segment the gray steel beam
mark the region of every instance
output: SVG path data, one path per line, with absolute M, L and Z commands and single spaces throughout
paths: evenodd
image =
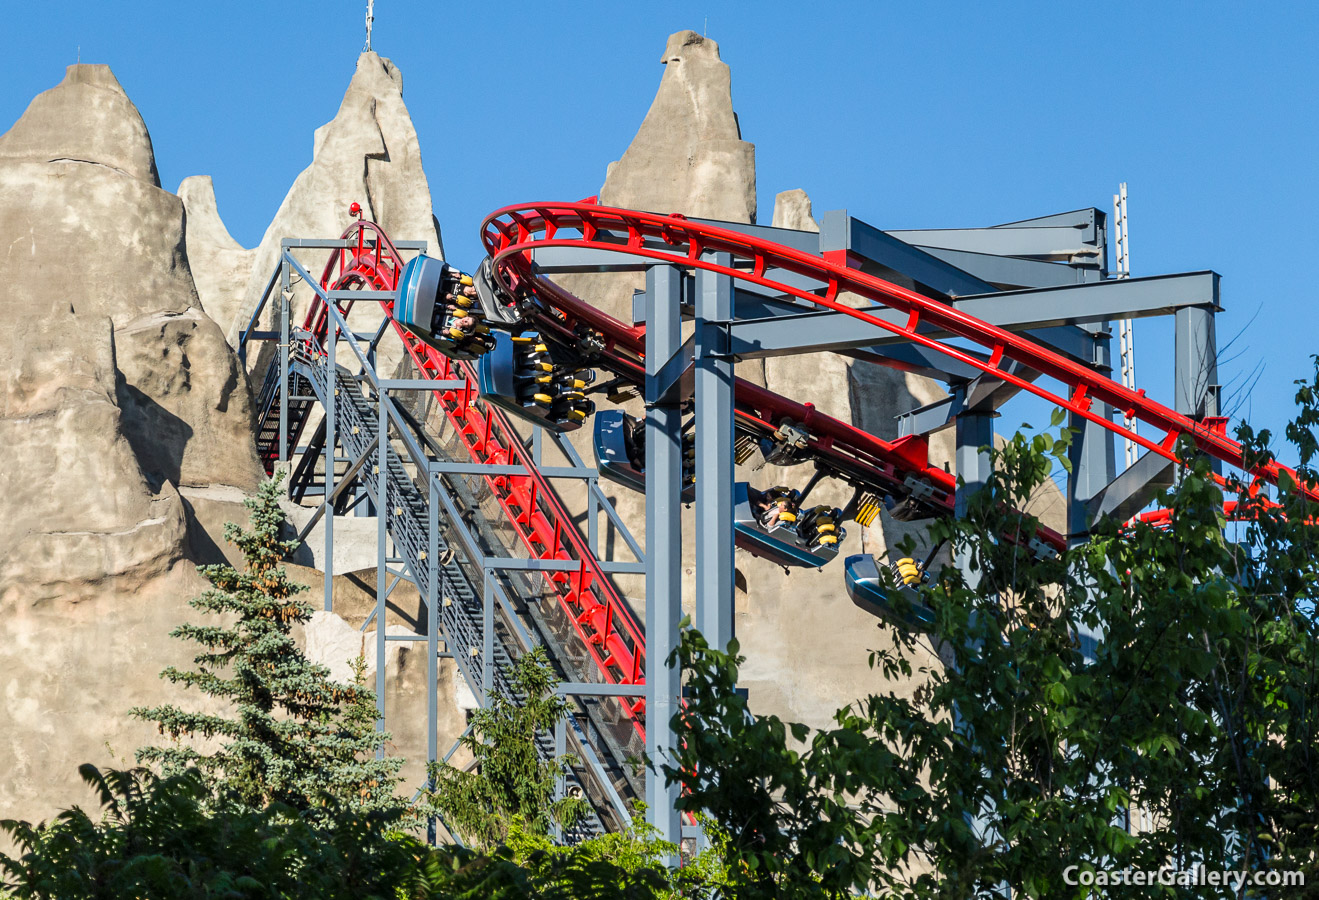
M 440 486 L 439 479 L 427 472 L 427 482 L 429 489 L 427 516 L 427 555 L 426 592 L 427 614 L 427 753 L 428 773 L 438 757 L 438 688 L 439 618 L 439 582 L 443 568 L 439 561 L 439 526 Z M 378 657 L 376 666 L 384 668 L 385 663 L 384 657 Z M 377 628 L 384 630 L 385 623 L 382 619 Z M 482 699 L 487 685 L 482 685 Z
M 950 396 L 896 416 L 899 436 L 933 433 L 952 425 L 957 417 L 970 411 L 989 412 L 996 410 L 1019 392 L 1020 388 L 1005 381 L 982 374 L 970 381 L 955 386 Z M 1007 370 L 1032 382 L 1038 376 L 1037 372 L 1010 361 Z
M 1073 413 L 1069 417 L 1069 426 L 1073 431 L 1073 439 L 1068 451 L 1072 469 L 1068 475 L 1068 530 L 1073 542 L 1083 541 L 1090 524 L 1089 503 L 1113 481 L 1116 474 L 1116 463 L 1114 433 L 1109 428 Z M 1111 367 L 1109 338 L 1106 329 L 1095 346 L 1099 355 L 1095 360 L 1097 367 Z M 1106 418 L 1112 419 L 1113 409 L 1101 403 L 1096 411 Z
M 1054 288 L 994 293 L 955 300 L 950 305 L 990 324 L 1012 331 L 1030 331 L 1104 321 L 1113 318 L 1134 318 L 1169 314 L 1188 307 L 1218 308 L 1219 276 L 1211 271 L 1145 278 L 1116 280 Z M 907 341 L 905 337 L 840 312 L 789 313 L 785 311 L 770 318 L 733 323 L 730 350 L 740 358 L 768 357 L 810 351 L 839 352 Z M 883 306 L 867 307 L 865 312 L 901 327 L 907 315 Z M 921 333 L 937 339 L 947 338 L 947 333 L 934 328 Z
M 388 417 L 386 409 L 386 394 L 382 389 L 377 396 L 377 437 L 375 471 L 377 482 L 377 583 L 375 616 L 376 622 L 376 665 L 377 733 L 385 731 L 386 710 L 385 705 L 386 673 L 387 603 L 393 586 L 387 585 L 388 570 L 387 561 L 387 527 L 390 505 L 387 493 L 388 439 Z M 383 740 L 376 750 L 376 759 L 384 759 Z M 430 684 L 427 691 L 437 691 L 436 685 Z
M 694 376 L 696 465 L 696 551 L 695 624 L 712 648 L 724 651 L 734 636 L 733 423 L 734 365 L 726 350 L 726 329 L 733 312 L 732 278 L 704 270 L 696 271 L 696 316 Z M 729 265 L 728 253 L 713 254 L 718 265 Z
M 1175 411 L 1195 417 L 1220 415 L 1214 310 L 1202 308 L 1184 308 L 1177 311 L 1175 319 Z
M 1099 269 L 1090 267 L 1074 266 L 1066 263 L 939 248 L 924 248 L 926 253 L 994 285 L 1018 288 L 1037 288 L 1063 286 L 1099 279 Z
M 670 359 L 681 346 L 681 271 L 675 266 L 657 265 L 647 270 L 646 401 L 646 625 L 647 645 L 646 662 L 647 704 L 646 751 L 651 769 L 646 778 L 647 817 L 660 839 L 677 844 L 681 836 L 681 821 L 676 809 L 678 786 L 666 784 L 661 765 L 672 760 L 677 741 L 670 722 L 678 707 L 681 690 L 681 670 L 668 661 L 678 642 L 681 616 L 681 414 L 676 402 L 659 402 L 657 378 L 661 361 Z
M 279 342 L 280 388 L 279 433 L 279 445 L 278 458 L 281 464 L 288 462 L 289 391 L 290 314 L 291 300 L 291 275 L 289 265 L 281 258 L 280 268 L 281 290 L 278 301 L 280 334 Z M 285 484 L 286 494 L 291 488 L 291 477 Z
M 338 341 L 338 325 L 332 318 L 328 323 L 326 338 L 327 370 L 329 374 L 329 386 L 324 404 L 325 414 L 325 459 L 324 490 L 326 515 L 325 520 L 325 549 L 324 610 L 333 611 L 334 539 L 334 515 L 330 497 L 334 495 L 335 464 L 337 387 L 335 387 L 336 359 L 336 349 Z
M 655 402 L 669 403 L 676 402 L 691 394 L 694 382 L 695 334 L 677 348 L 673 354 L 661 361 L 656 361 L 658 365 L 654 378 Z M 648 383 L 650 365 L 648 357 Z
M 1147 451 L 1094 495 L 1087 504 L 1088 521 L 1091 525 L 1102 518 L 1109 517 L 1124 521 L 1132 517 L 1152 501 L 1161 492 L 1171 487 L 1174 483 L 1175 465 L 1171 460 L 1151 451 Z
M 1005 225 L 988 228 L 912 230 L 892 230 L 887 233 L 891 236 L 916 247 L 960 250 L 1004 256 L 1038 257 L 1067 260 L 1076 257 L 1097 256 L 1101 245 L 1095 221 L 1083 227 L 1068 224 L 1060 225 Z
M 815 254 L 822 251 L 820 233 L 762 225 L 697 218 L 689 219 L 699 224 L 710 225 L 731 231 L 770 241 L 805 252 Z
M 955 514 L 959 519 L 966 516 L 968 498 L 985 485 L 992 473 L 992 462 L 990 453 L 993 443 L 993 414 L 981 411 L 970 411 L 957 416 L 955 424 L 955 471 L 959 480 L 955 496 Z
M 294 239 L 286 238 L 281 240 L 281 249 L 352 249 L 358 246 L 356 239 Z M 395 248 L 401 250 L 417 250 L 425 253 L 428 243 L 424 241 L 399 240 L 391 242 Z
M 657 262 L 653 258 L 622 252 L 592 248 L 566 247 L 537 247 L 532 249 L 532 258 L 544 274 L 556 274 L 634 272 L 644 271 Z M 709 225 L 765 239 L 815 255 L 821 250 L 817 233 L 726 221 L 692 218 L 693 223 Z M 647 238 L 645 244 L 671 251 L 671 247 L 653 238 Z
M 545 275 L 586 273 L 595 274 L 621 272 L 641 272 L 655 264 L 655 260 L 648 257 L 602 249 L 573 247 L 536 247 L 531 250 L 532 260 Z
M 1071 227 L 1084 230 L 1086 242 L 1094 242 L 1096 229 L 1102 229 L 1106 224 L 1106 214 L 1097 208 L 1090 207 L 1053 214 L 1009 222 L 989 227 L 996 228 L 1050 227 Z
M 993 285 L 939 259 L 901 239 L 894 233 L 887 233 L 848 215 L 846 210 L 833 210 L 824 213 L 820 221 L 819 249 L 821 253 L 846 251 L 865 271 L 869 269 L 863 262 L 867 260 L 884 270 L 901 274 L 937 293 L 948 296 L 985 293 L 995 290 Z
M 970 497 L 986 485 L 992 473 L 991 449 L 993 444 L 993 413 L 973 411 L 964 413 L 956 417 L 954 463 L 958 480 L 954 500 L 954 515 L 959 518 L 965 518 Z M 966 585 L 974 589 L 979 583 L 979 573 L 972 570 L 970 551 L 964 548 L 954 551 L 954 564 L 961 572 Z
M 1219 275 L 1211 270 L 1137 278 L 1118 279 L 1059 287 L 999 292 L 982 296 L 958 298 L 953 304 L 957 309 L 1001 327 L 1013 326 L 1035 328 L 1068 324 L 1093 324 L 1119 318 L 1135 318 L 1168 315 L 1187 307 L 1219 308 L 1220 294 Z

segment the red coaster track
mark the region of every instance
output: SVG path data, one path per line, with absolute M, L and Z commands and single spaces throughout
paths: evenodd
M 572 570 L 547 572 L 545 578 L 603 679 L 612 684 L 635 685 L 645 683 L 644 634 L 633 613 L 605 573 L 547 479 L 539 471 L 514 428 L 499 409 L 481 402 L 475 374 L 468 363 L 450 360 L 393 321 L 394 298 L 379 301 L 423 379 L 464 381 L 464 387 L 437 389 L 432 395 L 474 463 L 522 466 L 527 474 L 483 476 L 530 558 L 576 564 Z M 364 221 L 353 224 L 342 236 L 355 244 L 333 253 L 321 276 L 321 286 L 328 290 L 361 289 L 395 291 L 404 266 L 391 241 L 376 224 Z M 323 347 L 330 317 L 318 298 L 309 311 L 304 326 Z M 643 699 L 618 697 L 619 704 L 642 735 Z M 339 309 L 346 316 L 354 301 L 340 301 Z
M 645 328 L 615 320 L 538 275 L 530 252 L 541 247 L 577 247 L 623 253 L 724 274 L 849 316 L 935 350 L 1119 434 L 1164 457 L 1175 460 L 1177 439 L 1187 436 L 1205 453 L 1239 468 L 1243 449 L 1226 436 L 1222 419 L 1198 423 L 1017 334 L 1010 333 L 929 298 L 835 262 L 739 232 L 672 216 L 604 207 L 591 203 L 547 203 L 505 207 L 486 219 L 481 236 L 501 284 L 513 295 L 534 295 L 540 303 L 530 322 L 552 339 L 576 345 L 585 327 L 604 345 L 598 364 L 637 384 L 644 383 Z M 393 321 L 394 328 L 423 378 L 462 381 L 462 389 L 438 389 L 432 394 L 474 462 L 525 467 L 526 474 L 484 476 L 530 558 L 574 562 L 575 570 L 551 573 L 547 579 L 605 682 L 635 686 L 645 682 L 644 635 L 629 607 L 600 566 L 547 479 L 542 476 L 504 413 L 482 402 L 471 366 L 450 360 Z M 910 493 L 914 476 L 924 487 L 919 503 L 933 514 L 952 514 L 956 480 L 929 461 L 927 442 L 920 436 L 887 441 L 753 384 L 737 380 L 736 411 L 740 428 L 767 435 L 788 419 L 810 432 L 810 454 L 829 472 L 886 495 Z M 403 264 L 388 237 L 372 222 L 358 222 L 343 234 L 354 246 L 333 253 L 320 280 L 325 289 L 396 290 Z M 1155 428 L 1163 437 L 1152 441 L 1095 411 L 1095 403 L 1108 405 Z M 906 314 L 901 326 L 839 301 L 844 291 Z M 309 312 L 304 326 L 323 346 L 329 316 L 318 300 Z M 1065 392 L 1057 393 L 1004 367 L 1012 360 L 1063 384 Z M 984 348 L 982 356 L 921 333 L 925 324 Z M 1272 462 L 1249 470 L 1255 485 L 1274 483 L 1287 469 Z M 644 700 L 618 698 L 639 733 L 643 728 Z M 818 285 L 811 291 L 775 278 L 779 271 L 807 277 Z M 1059 550 L 1066 544 L 1063 536 L 1041 528 L 1040 539 Z M 704 254 L 730 253 L 733 264 L 722 266 Z M 379 302 L 392 320 L 393 299 Z M 339 307 L 346 315 L 353 303 L 340 301 Z
M 511 293 L 525 288 L 543 299 L 556 313 L 539 322 L 548 330 L 570 334 L 579 323 L 598 332 L 620 371 L 643 371 L 645 326 L 629 326 L 586 304 L 537 276 L 531 254 L 539 247 L 573 247 L 623 253 L 723 274 L 841 313 L 938 352 L 1110 430 L 1163 457 L 1177 461 L 1177 440 L 1186 436 L 1203 452 L 1236 468 L 1243 467 L 1243 447 L 1226 435 L 1226 419 L 1192 420 L 1025 337 L 986 323 L 957 309 L 837 262 L 740 232 L 674 215 L 666 216 L 581 202 L 529 204 L 505 207 L 487 217 L 481 236 L 499 279 Z M 930 465 L 922 443 L 886 442 L 816 412 L 814 446 L 823 460 L 839 454 L 918 476 L 948 489 L 939 498 L 948 513 L 952 512 L 952 477 Z M 739 381 L 736 402 L 754 407 L 769 422 L 799 417 L 801 406 Z M 895 324 L 838 300 L 846 292 L 905 314 L 905 323 Z M 1298 483 L 1294 470 L 1270 462 L 1249 468 L 1251 490 L 1276 482 L 1285 473 Z M 1096 410 L 1096 404 L 1107 405 L 1154 428 L 1162 437 L 1151 440 Z M 1012 372 L 1005 363 L 1015 361 L 1063 385 L 1061 394 Z M 988 355 L 976 354 L 922 333 L 926 325 L 984 348 Z M 811 291 L 775 277 L 780 272 L 807 277 L 818 286 Z M 705 254 L 729 253 L 732 264 L 722 266 Z M 1058 534 L 1040 534 L 1057 548 L 1064 542 Z

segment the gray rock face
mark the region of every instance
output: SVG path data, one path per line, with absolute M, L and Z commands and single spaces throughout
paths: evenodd
M 772 227 L 815 232 L 819 232 L 819 225 L 813 216 L 810 198 L 803 189 L 793 189 L 778 193 L 775 198 L 775 204 L 772 220 Z
M 123 377 L 118 398 L 124 413 L 125 434 L 136 451 L 145 473 L 155 484 L 166 480 L 180 487 L 223 484 L 254 492 L 263 477 L 252 435 L 253 406 L 245 374 L 217 324 L 196 307 L 179 313 L 157 312 L 138 317 L 116 332 L 117 364 Z
M 173 485 L 150 486 L 123 431 L 122 414 L 116 402 L 117 376 L 110 321 L 100 318 L 78 318 L 66 311 L 62 316 L 7 322 L 5 330 L 15 344 L 0 354 L 0 439 L 6 445 L 9 462 L 0 469 L 0 496 L 4 511 L 0 524 L 0 630 L 11 614 L 30 604 L 79 602 L 118 585 L 139 586 L 167 572 L 182 556 L 186 528 L 181 500 Z
M 230 234 L 220 218 L 211 176 L 192 176 L 181 182 L 178 193 L 186 211 L 186 243 L 189 262 L 200 301 L 207 314 L 225 331 L 237 317 L 241 290 L 245 288 L 257 253 L 255 249 L 243 248 Z
M 392 236 L 428 242 L 430 256 L 442 257 L 442 246 L 430 202 L 430 190 L 422 166 L 418 140 L 402 96 L 402 76 L 393 63 L 369 51 L 360 56 L 355 73 L 335 118 L 315 132 L 313 162 L 297 177 L 256 250 L 241 293 L 210 292 L 217 310 L 224 316 L 233 308 L 238 315 L 222 324 L 232 345 L 249 319 L 279 258 L 280 240 L 286 237 L 336 237 L 350 224 L 349 205 L 358 201 L 365 217 L 376 221 Z M 401 358 L 402 346 L 391 332 L 381 347 L 381 369 L 388 371 Z M 299 324 L 313 293 L 304 287 L 295 288 L 294 321 Z M 189 191 L 189 196 L 202 202 L 201 219 L 209 220 L 202 191 Z M 219 278 L 208 271 L 200 280 L 209 286 Z M 253 369 L 265 362 L 252 353 Z
M 160 186 L 150 138 L 143 120 L 108 67 L 104 65 L 78 64 L 67 67 L 65 79 L 56 87 L 37 96 L 21 118 L 0 140 L 0 159 L 80 162 L 107 167 L 155 186 Z
M 159 701 L 165 693 L 158 671 L 187 657 L 186 649 L 165 637 L 187 612 L 184 602 L 203 584 L 185 558 L 191 551 L 189 509 L 178 486 L 226 484 L 250 490 L 261 476 L 252 444 L 250 389 L 221 331 L 200 309 L 185 251 L 183 203 L 160 188 L 149 135 L 137 111 L 106 66 L 71 66 L 63 83 L 38 96 L 0 143 L 0 437 L 8 451 L 0 478 L 0 720 L 10 725 L 0 736 L 0 759 L 13 762 L 0 785 L 0 807 L 8 815 L 43 817 L 76 798 L 78 762 L 122 763 L 149 737 L 145 726 L 128 721 L 126 711 L 133 703 Z
M 689 30 L 670 35 L 661 62 L 666 66 L 659 90 L 632 144 L 620 160 L 610 166 L 600 197 L 600 203 L 665 213 L 673 212 L 732 221 L 755 222 L 756 212 L 754 145 L 743 141 L 731 101 L 730 68 L 720 60 L 717 44 Z

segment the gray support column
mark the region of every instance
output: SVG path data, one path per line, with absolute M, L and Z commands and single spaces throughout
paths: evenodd
M 1116 457 L 1115 436 L 1111 429 L 1071 413 L 1068 424 L 1074 433 L 1068 455 L 1073 468 L 1068 477 L 1068 534 L 1076 536 L 1069 542 L 1073 545 L 1084 540 L 1089 528 L 1089 503 L 1116 478 Z M 1094 365 L 1100 372 L 1106 374 L 1111 371 L 1111 336 L 1106 322 L 1095 326 L 1082 326 L 1096 335 Z M 1093 410 L 1111 421 L 1115 418 L 1114 409 L 1105 405 L 1097 405 Z
M 659 393 L 655 375 L 682 344 L 680 317 L 681 271 L 674 266 L 656 265 L 647 269 L 646 412 L 645 428 L 646 466 L 646 687 L 646 753 L 653 770 L 646 774 L 647 818 L 661 840 L 679 843 L 682 825 L 674 806 L 678 798 L 677 785 L 667 785 L 660 766 L 669 760 L 676 743 L 670 721 L 677 710 L 681 687 L 679 667 L 668 665 L 669 656 L 678 643 L 681 615 L 681 411 L 676 404 L 654 402 Z
M 958 486 L 955 498 L 955 515 L 959 518 L 965 517 L 968 497 L 986 484 L 991 473 L 991 462 L 989 450 L 993 443 L 993 412 L 970 411 L 957 415 L 955 423 L 955 473 L 964 483 Z
M 280 382 L 279 437 L 278 459 L 281 464 L 288 463 L 288 407 L 290 332 L 291 287 L 290 267 L 286 260 L 281 259 L 281 286 L 278 308 L 280 336 L 279 348 Z M 287 494 L 292 485 L 286 470 L 285 490 Z
M 598 529 L 598 522 L 599 512 L 597 496 L 598 478 L 592 477 L 586 480 L 586 487 L 587 507 L 586 511 L 587 521 L 587 546 L 593 556 L 600 559 Z
M 1069 418 L 1069 426 L 1074 432 L 1069 454 L 1072 469 L 1067 478 L 1068 546 L 1076 547 L 1088 539 L 1091 502 L 1116 478 L 1116 448 L 1114 432 L 1102 425 L 1073 414 Z M 1094 365 L 1103 373 L 1111 372 L 1111 338 L 1108 322 L 1093 326 L 1082 326 L 1096 334 Z M 1089 663 L 1097 659 L 1097 649 L 1104 636 L 1102 631 L 1078 623 L 1078 636 L 1083 656 Z M 1115 419 L 1115 410 L 1105 405 L 1097 405 L 1094 410 L 1109 420 Z
M 969 497 L 986 484 L 992 471 L 992 463 L 989 450 L 993 444 L 993 412 L 971 411 L 959 414 L 955 420 L 955 448 L 954 465 L 959 481 L 954 500 L 956 518 L 966 518 Z M 954 563 L 961 571 L 966 584 L 973 588 L 979 583 L 979 573 L 971 571 L 970 558 L 964 551 L 958 550 L 954 552 Z
M 732 277 L 697 269 L 695 291 L 696 330 L 694 372 L 696 467 L 696 543 L 695 624 L 711 647 L 723 651 L 734 636 L 733 417 L 733 360 L 723 356 L 727 349 L 727 323 L 733 316 Z M 712 254 L 715 263 L 727 266 L 732 264 L 729 253 Z
M 385 391 L 381 390 L 378 400 L 377 456 L 376 460 L 377 534 L 376 640 L 376 666 L 377 732 L 383 732 L 385 728 L 386 650 L 386 624 L 388 591 L 387 582 L 387 565 L 388 551 L 387 516 L 390 509 L 387 494 L 387 482 L 388 422 Z M 384 742 L 377 749 L 377 759 L 384 759 Z
M 481 695 L 481 705 L 487 708 L 490 704 L 490 693 L 493 689 L 494 641 L 494 573 L 489 569 L 483 569 L 483 599 L 481 665 L 482 676 Z
M 1178 308 L 1175 315 L 1175 411 L 1190 416 L 1219 416 L 1219 391 L 1216 350 L 1216 329 L 1213 309 L 1201 307 Z
M 325 436 L 324 517 L 325 538 L 324 589 L 324 610 L 333 611 L 334 531 L 334 512 L 331 498 L 334 488 L 336 428 L 337 384 L 336 351 L 338 336 L 337 324 L 331 318 L 328 323 L 326 340 L 327 360 L 327 388 L 325 408 L 326 431 Z
M 430 503 L 426 509 L 426 565 L 421 568 L 426 578 L 426 756 L 427 772 L 439 757 L 439 695 L 437 689 L 439 678 L 439 569 L 439 475 L 427 470 L 426 481 L 430 486 Z M 376 628 L 384 628 L 384 622 L 376 622 Z
M 562 759 L 567 752 L 566 737 L 566 718 L 561 718 L 555 722 L 554 733 L 555 759 Z M 558 770 L 555 780 L 553 799 L 557 802 L 563 799 L 566 795 L 566 777 L 562 768 L 557 766 Z M 553 826 L 552 835 L 555 840 L 561 842 L 564 836 L 562 829 L 556 822 Z
M 955 470 L 959 480 L 955 498 L 955 516 L 965 518 L 970 497 L 986 485 L 992 471 L 992 462 L 989 450 L 993 445 L 993 413 L 981 411 L 959 413 L 955 421 Z M 964 550 L 954 550 L 954 564 L 961 572 L 966 585 L 974 589 L 979 584 L 980 574 L 971 570 L 971 558 Z M 983 815 L 970 815 L 968 824 L 977 835 L 988 844 L 991 840 L 989 816 Z M 962 731 L 965 726 L 959 710 L 954 706 L 954 728 Z

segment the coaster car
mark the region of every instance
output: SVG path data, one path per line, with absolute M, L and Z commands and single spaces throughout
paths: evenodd
M 872 554 L 848 556 L 844 562 L 846 589 L 854 604 L 868 613 L 896 625 L 923 632 L 931 630 L 935 620 L 934 612 L 912 586 L 921 582 L 923 575 L 913 559 L 898 560 L 895 575 L 901 586 L 890 586 L 881 579 L 879 568 Z
M 820 568 L 835 558 L 845 533 L 840 524 L 841 512 L 822 505 L 801 512 L 798 492 L 785 488 L 774 488 L 761 492 L 743 481 L 734 485 L 735 542 L 739 548 L 782 566 Z
M 473 290 L 472 279 L 442 261 L 423 255 L 419 255 L 406 264 L 399 283 L 393 316 L 402 326 L 449 358 L 460 360 L 476 360 L 495 346 L 484 320 L 485 315 Z
M 598 469 L 603 477 L 638 492 L 645 493 L 645 423 L 619 410 L 606 410 L 595 414 L 593 444 Z M 695 500 L 694 449 L 694 435 L 689 431 L 683 433 L 682 502 L 691 502 Z
M 594 403 L 586 399 L 583 390 L 593 379 L 594 373 L 589 370 L 572 370 L 554 363 L 547 346 L 536 332 L 513 334 L 500 332 L 494 335 L 493 348 L 480 357 L 477 369 L 479 390 L 484 399 L 520 418 L 559 433 L 577 430 L 594 410 Z
M 481 263 L 474 277 L 474 284 L 478 300 L 488 321 L 496 326 L 512 326 L 521 321 L 521 315 L 516 305 L 498 285 L 494 277 L 491 260 L 488 256 Z

